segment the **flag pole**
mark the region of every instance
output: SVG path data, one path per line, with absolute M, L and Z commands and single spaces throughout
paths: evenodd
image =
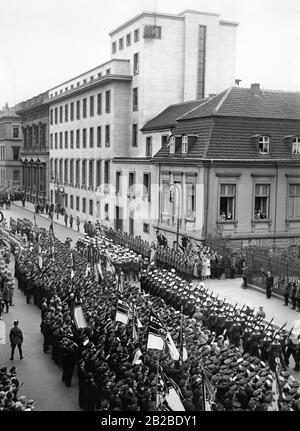
M 203 367 L 201 367 L 201 371 L 202 385 L 203 402 L 203 411 L 206 411 L 206 396 L 205 385 L 204 374 Z
M 155 398 L 155 411 L 158 411 L 159 404 L 158 401 L 158 388 L 159 372 L 159 357 L 158 357 L 156 365 L 156 381 Z
M 183 359 L 183 305 L 181 305 L 181 316 L 180 333 L 180 356 L 179 363 L 182 367 Z

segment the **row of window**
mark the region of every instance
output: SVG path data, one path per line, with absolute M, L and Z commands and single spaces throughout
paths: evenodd
M 236 220 L 236 184 L 220 184 L 219 211 L 219 221 Z M 271 184 L 256 184 L 255 187 L 253 220 L 266 220 L 270 218 L 270 194 Z M 288 206 L 287 213 L 288 218 L 300 218 L 300 184 L 289 184 L 288 199 Z
M 19 157 L 20 149 L 19 147 L 12 147 L 13 154 L 12 156 L 14 161 L 19 161 Z M 2 161 L 6 160 L 5 157 L 5 146 L 1 146 L 0 149 L 0 160 Z
M 70 87 L 65 87 L 65 89 L 60 89 L 59 93 L 56 91 L 55 93 L 51 93 L 50 96 L 52 98 L 58 95 L 59 94 L 61 94 L 65 91 L 66 92 L 74 89 L 80 87 L 80 85 L 82 85 L 86 85 L 88 82 L 87 78 L 83 78 L 82 84 L 79 80 L 77 83 L 75 88 L 74 84 L 71 84 Z M 105 70 L 106 75 L 110 75 L 111 71 L 111 69 L 109 68 Z M 94 75 L 91 75 L 89 79 L 89 82 L 90 82 L 94 81 L 95 77 Z M 98 72 L 97 77 L 98 79 L 102 77 L 102 72 Z
M 269 154 L 270 152 L 270 137 L 268 136 L 259 136 L 258 141 L 258 150 L 260 154 Z M 292 154 L 300 154 L 300 137 L 293 137 L 291 141 L 292 144 L 291 149 Z
M 72 186 L 76 186 L 99 187 L 101 184 L 101 160 L 96 160 L 64 159 L 50 159 L 50 168 L 51 178 L 71 185 Z M 104 160 L 104 184 L 109 184 L 110 180 L 110 160 Z M 86 177 L 88 172 L 88 178 Z
M 90 149 L 95 147 L 95 138 L 96 140 L 96 147 L 101 149 L 102 145 L 102 126 L 96 126 L 98 127 L 83 128 L 81 131 L 80 129 L 56 133 L 50 133 L 50 149 L 68 149 L 70 146 L 70 149 L 77 148 L 87 148 L 88 145 Z M 105 125 L 104 132 L 104 139 L 105 147 L 110 147 L 110 133 L 111 135 L 110 125 Z M 96 130 L 96 138 L 95 135 L 95 128 Z
M 89 116 L 92 117 L 97 113 L 97 115 L 102 115 L 102 107 L 103 103 L 102 101 L 103 97 L 101 92 L 96 95 L 96 97 L 93 95 L 89 97 L 89 103 L 88 98 L 84 98 L 63 106 L 58 107 L 50 109 L 50 124 L 56 124 L 75 120 L 75 110 L 76 112 L 76 120 L 80 120 L 82 118 L 87 118 L 87 108 L 89 105 Z M 105 93 L 105 113 L 111 113 L 111 91 L 107 90 Z
M 140 39 L 140 29 L 138 28 L 139 29 L 135 29 L 133 35 L 133 40 L 134 42 L 138 42 Z M 118 41 L 118 48 L 119 50 L 123 50 L 124 48 L 124 37 L 120 37 Z M 126 36 L 126 46 L 130 46 L 132 43 L 132 34 L 130 33 L 129 32 Z M 117 41 L 114 41 L 112 44 L 112 52 L 113 54 L 116 53 L 117 49 Z

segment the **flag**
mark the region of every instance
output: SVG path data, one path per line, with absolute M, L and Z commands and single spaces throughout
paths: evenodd
M 39 258 L 38 256 L 39 262 L 39 268 L 42 269 L 43 267 L 43 260 L 41 255 L 39 253 Z
M 165 395 L 163 405 L 164 405 L 166 410 L 177 411 L 185 411 L 185 409 L 181 401 L 180 391 L 178 387 L 175 383 L 174 381 L 164 374 L 163 375 L 165 382 Z
M 211 402 L 213 402 L 215 398 L 215 392 L 216 392 L 207 375 L 205 371 L 203 369 L 203 372 L 204 380 L 207 392 L 208 398 L 209 398 Z
M 129 305 L 124 302 L 120 300 L 118 300 L 117 305 L 116 318 L 116 322 L 120 322 L 126 325 L 128 323 L 128 319 Z
M 75 274 L 75 260 L 73 252 L 71 252 L 71 281 L 74 276 Z
M 173 360 L 178 361 L 180 357 L 179 351 L 178 350 L 172 338 L 170 333 L 168 331 L 167 333 L 166 340 L 165 340 L 171 357 Z
M 152 349 L 163 350 L 164 346 L 164 340 L 163 335 L 165 331 L 164 330 L 162 323 L 158 317 L 151 311 L 149 321 L 148 331 L 147 344 L 147 349 Z
M 272 392 L 273 400 L 271 406 L 271 410 L 274 411 L 279 411 L 280 401 L 280 388 L 278 380 L 278 374 L 277 374 L 279 366 L 277 364 L 275 372 L 273 372 Z
M 34 211 L 34 217 L 33 215 L 34 221 L 34 225 L 36 228 L 36 214 Z
M 132 317 L 132 334 L 133 344 L 133 364 L 139 364 L 142 362 L 140 358 L 142 354 L 140 347 L 138 332 L 138 320 L 135 307 L 133 304 Z

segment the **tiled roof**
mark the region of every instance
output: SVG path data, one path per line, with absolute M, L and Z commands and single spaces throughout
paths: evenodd
M 233 87 L 223 92 L 208 102 L 194 109 L 182 116 L 179 120 L 184 120 L 212 115 L 223 116 L 248 117 L 257 118 L 292 119 L 300 119 L 300 92 L 289 92 L 247 88 Z
M 200 99 L 186 102 L 178 104 L 171 105 L 155 117 L 146 123 L 141 130 L 144 132 L 155 130 L 169 129 L 176 126 L 176 122 L 177 118 L 195 108 L 203 104 L 207 99 Z

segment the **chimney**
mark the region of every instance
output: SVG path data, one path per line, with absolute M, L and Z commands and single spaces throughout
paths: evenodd
M 252 84 L 251 85 L 251 90 L 254 92 L 252 93 L 259 94 L 261 93 L 260 87 L 260 84 L 258 83 L 254 83 Z
M 235 79 L 235 86 L 238 87 L 239 87 L 240 83 L 242 80 L 240 79 Z

